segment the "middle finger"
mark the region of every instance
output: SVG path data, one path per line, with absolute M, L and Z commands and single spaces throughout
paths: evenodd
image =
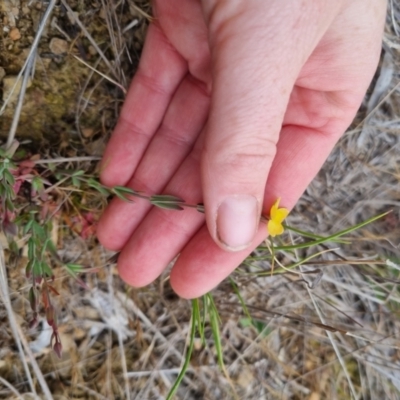
M 171 102 L 161 125 L 145 153 L 128 185 L 130 188 L 150 194 L 160 193 L 192 148 L 193 144 L 204 125 L 207 117 L 209 104 L 209 97 L 205 90 L 205 85 L 188 75 L 181 83 Z M 146 200 L 136 199 L 133 204 L 114 198 L 103 215 L 99 223 L 97 233 L 102 244 L 109 249 L 118 250 L 122 248 L 152 206 Z

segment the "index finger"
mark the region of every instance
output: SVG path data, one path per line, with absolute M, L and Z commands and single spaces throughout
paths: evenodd
M 104 154 L 102 164 L 104 169 L 101 174 L 101 179 L 104 184 L 109 186 L 124 185 L 129 181 L 148 145 L 161 122 L 172 97 L 181 81 L 187 73 L 187 63 L 171 44 L 157 25 L 151 24 L 148 30 L 142 55 L 138 69 L 131 84 L 117 124 Z

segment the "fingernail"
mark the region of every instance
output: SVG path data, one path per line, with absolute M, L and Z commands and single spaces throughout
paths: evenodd
M 225 199 L 219 206 L 217 214 L 217 236 L 220 241 L 231 250 L 236 251 L 246 248 L 252 241 L 255 235 L 258 224 L 258 203 L 256 197 L 249 195 L 235 195 Z

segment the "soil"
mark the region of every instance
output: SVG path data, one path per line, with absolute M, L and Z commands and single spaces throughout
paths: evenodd
M 139 12 L 140 2 L 135 8 L 127 1 L 124 6 L 118 8 L 120 18 L 118 22 L 124 27 L 137 18 L 138 24 L 119 38 L 120 47 L 114 50 L 111 45 L 109 27 L 101 1 L 68 1 L 69 5 L 108 60 L 112 66 L 112 72 L 102 61 L 97 52 L 75 20 L 62 4 L 56 6 L 51 18 L 51 22 L 46 26 L 38 48 L 35 71 L 26 93 L 17 133 L 19 138 L 28 139 L 46 146 L 76 147 L 79 154 L 79 144 L 85 144 L 95 139 L 107 137 L 115 123 L 124 95 L 121 89 L 107 81 L 80 62 L 78 58 L 104 74 L 117 81 L 126 88 L 137 66 L 147 21 L 143 14 Z M 3 75 L 0 80 L 3 102 L 7 98 L 27 57 L 37 29 L 45 10 L 45 3 L 41 1 L 15 0 L 4 0 L 1 6 L 0 25 L 3 38 L 0 44 L 0 67 Z M 13 116 L 17 97 L 15 93 L 0 120 L 0 137 L 7 137 Z M 90 154 L 100 154 L 102 147 L 92 150 L 89 145 L 85 150 Z M 122 52 L 121 56 L 116 59 L 117 52 Z M 144 10 L 150 7 L 145 3 Z

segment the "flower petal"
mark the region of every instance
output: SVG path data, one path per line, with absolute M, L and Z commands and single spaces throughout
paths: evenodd
M 288 216 L 289 212 L 288 210 L 284 208 L 281 208 L 277 210 L 273 219 L 274 221 L 278 223 L 282 223 L 287 216 Z
M 282 198 L 278 198 L 272 206 L 270 212 L 270 217 L 271 219 L 275 219 L 275 216 L 279 208 L 280 199 Z
M 281 235 L 284 231 L 283 225 L 271 219 L 272 220 L 268 221 L 267 228 L 270 236 L 274 237 L 278 235 Z

